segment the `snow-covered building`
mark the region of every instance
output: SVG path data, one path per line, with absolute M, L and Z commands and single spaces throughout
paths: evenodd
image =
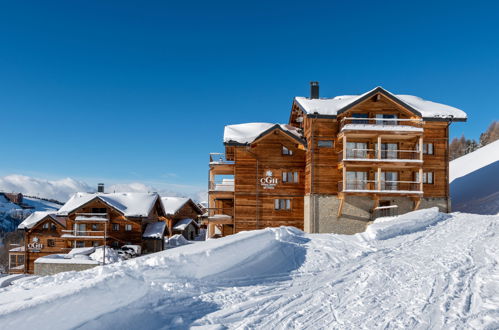
M 188 240 L 193 240 L 199 233 L 199 229 L 200 227 L 197 220 L 203 213 L 203 211 L 198 204 L 193 201 L 189 198 L 177 197 L 160 197 L 165 210 L 167 219 L 169 236 L 177 234 L 181 234 Z
M 172 234 L 168 227 L 168 218 L 159 195 L 155 193 L 79 193 L 73 195 L 58 211 L 36 212 L 24 220 L 18 228 L 25 231 L 25 245 L 21 251 L 11 251 L 12 259 L 16 263 L 12 269 L 18 272 L 33 273 L 35 269 L 34 265 L 36 259 L 50 255 L 62 255 L 75 248 L 88 248 L 107 245 L 113 248 L 120 248 L 125 245 L 135 245 L 141 247 L 142 252 L 149 253 L 164 250 L 163 238 Z M 52 262 L 54 258 L 45 258 L 45 262 Z M 24 261 L 24 266 L 19 265 L 20 261 Z M 24 253 L 24 257 L 19 256 Z
M 318 82 L 312 82 L 310 97 L 294 97 L 288 124 L 252 123 L 225 126 L 224 134 L 225 154 L 210 154 L 209 169 L 209 202 L 207 222 L 210 236 L 225 235 L 241 231 L 281 225 L 292 225 L 310 232 L 332 232 L 349 234 L 365 230 L 367 223 L 380 215 L 406 212 L 423 207 L 439 206 L 440 211 L 450 211 L 448 144 L 450 122 L 467 120 L 466 113 L 456 108 L 409 95 L 395 95 L 379 86 L 360 95 L 339 96 L 332 98 L 319 98 Z

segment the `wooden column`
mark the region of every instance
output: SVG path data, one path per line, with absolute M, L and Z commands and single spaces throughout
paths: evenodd
M 343 174 L 342 187 L 343 185 L 342 189 L 343 193 L 346 189 L 346 167 L 344 164 L 343 169 Z
M 420 191 L 423 191 L 423 169 L 421 166 L 419 169 L 419 179 Z
M 423 158 L 423 137 L 421 137 L 423 136 L 419 137 L 419 152 L 420 150 L 419 158 L 422 162 Z
M 345 160 L 347 155 L 347 141 L 345 133 L 343 136 L 343 160 Z
M 378 192 L 379 191 L 381 191 L 381 169 L 382 168 L 378 167 L 377 172 L 378 176 L 377 174 L 377 181 L 376 183 Z
M 378 136 L 377 139 L 377 155 L 378 153 L 377 157 L 379 161 L 381 158 L 381 136 Z

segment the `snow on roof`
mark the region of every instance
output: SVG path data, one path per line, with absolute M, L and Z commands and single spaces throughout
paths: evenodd
M 361 99 L 368 94 L 379 91 L 400 101 L 411 107 L 422 115 L 423 118 L 443 118 L 466 119 L 467 117 L 465 112 L 457 108 L 423 99 L 419 97 L 410 95 L 395 95 L 386 90 L 381 87 L 376 87 L 376 88 L 360 95 L 351 95 L 337 96 L 333 98 L 328 98 L 312 99 L 304 97 L 295 97 L 294 101 L 308 114 L 331 115 L 335 116 L 343 109 Z
M 90 264 L 97 265 L 100 263 L 99 262 L 91 259 L 87 257 L 87 258 L 78 257 L 72 258 L 68 258 L 67 255 L 63 254 L 55 254 L 51 255 L 43 256 L 35 260 L 35 263 L 39 264 L 43 263 L 54 264 Z
M 66 222 L 62 223 L 61 219 L 58 219 L 56 215 L 55 216 L 54 211 L 36 211 L 29 216 L 20 224 L 19 223 L 18 229 L 30 229 L 32 228 L 37 224 L 48 216 L 49 216 L 56 221 L 63 224 Z
M 156 238 L 161 239 L 163 236 L 165 230 L 166 224 L 166 222 L 159 221 L 161 222 L 156 222 L 147 224 L 146 228 L 142 236 L 144 238 Z
M 163 204 L 166 214 L 174 214 L 189 201 L 189 198 L 177 197 L 161 197 L 161 200 Z
M 290 133 L 291 135 L 301 139 L 302 135 L 299 129 L 295 127 L 289 125 L 283 124 L 261 123 L 244 123 L 246 124 L 229 125 L 225 126 L 224 133 L 224 143 L 233 143 L 248 144 L 254 141 L 258 138 L 264 133 L 274 127 L 279 128 L 286 132 Z
M 147 217 L 150 213 L 158 197 L 158 193 L 140 193 L 136 192 L 120 193 L 86 193 L 80 192 L 73 195 L 60 209 L 57 214 L 62 215 L 66 215 L 74 211 L 94 199 L 98 198 L 103 202 L 129 217 Z
M 192 219 L 188 218 L 177 221 L 176 223 L 173 227 L 174 230 L 182 231 L 186 229 L 191 223 L 193 223 L 197 226 L 199 225 Z

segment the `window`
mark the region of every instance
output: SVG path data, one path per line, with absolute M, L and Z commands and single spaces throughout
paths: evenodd
M 333 148 L 334 144 L 333 145 L 333 140 L 318 140 L 318 144 L 317 144 L 319 148 Z
M 117 241 L 113 241 L 112 243 L 112 247 L 117 248 L 119 247 L 119 242 Z
M 293 151 L 288 148 L 284 146 L 282 146 L 282 155 L 293 155 Z
M 398 144 L 396 143 L 382 143 L 381 146 L 381 159 L 398 159 L 397 154 Z M 377 158 L 378 148 L 377 143 L 375 143 L 376 156 Z
M 52 223 L 51 224 L 50 226 L 52 231 L 55 231 L 56 229 L 56 225 Z
M 397 190 L 398 186 L 398 172 L 387 172 L 383 171 L 382 173 L 381 171 L 381 190 Z M 375 176 L 376 184 L 377 184 L 378 177 L 377 172 L 375 172 Z
M 11 268 L 16 267 L 23 265 L 24 265 L 24 255 L 20 255 L 12 254 L 14 255 L 10 255 L 10 266 Z
M 399 117 L 395 114 L 376 114 L 376 124 L 381 125 L 397 125 L 397 121 L 395 120 Z M 382 120 L 385 119 L 387 120 Z
M 84 241 L 77 241 L 75 242 L 75 246 L 76 248 L 80 248 L 84 247 Z
M 49 223 L 47 222 L 45 222 L 42 226 L 43 229 L 49 229 Z
M 282 182 L 285 183 L 298 183 L 299 179 L 299 172 L 282 172 Z
M 434 179 L 433 172 L 424 172 L 423 175 L 423 183 L 426 184 L 432 184 L 434 183 Z
M 120 229 L 120 225 L 118 224 L 112 224 L 112 230 L 115 231 L 119 231 Z
M 125 224 L 125 231 L 132 231 L 132 225 L 130 224 Z
M 93 247 L 98 247 L 99 246 L 99 242 L 97 241 L 92 241 L 91 243 Z
M 355 124 L 368 124 L 369 122 L 368 118 L 368 114 L 366 113 L 354 113 L 353 115 L 352 113 L 352 118 L 357 118 L 352 122 Z M 365 119 L 366 120 L 361 120 L 361 119 Z M 360 119 L 356 119 L 358 118 Z
M 97 231 L 98 229 L 98 225 L 96 224 L 92 224 L 91 227 L 92 232 L 93 231 Z
M 352 159 L 363 159 L 367 158 L 367 154 L 368 150 L 367 147 L 367 143 L 363 142 L 347 142 L 346 151 L 346 157 Z
M 433 143 L 424 143 L 423 146 L 423 154 L 432 155 L 434 154 L 434 150 Z
M 52 239 L 48 239 L 47 242 L 47 246 L 50 247 L 55 247 L 55 241 Z
M 275 210 L 290 210 L 291 208 L 291 200 L 289 199 L 275 199 Z
M 346 189 L 349 190 L 363 190 L 367 189 L 367 174 L 369 173 L 362 171 L 347 171 L 346 176 Z
M 77 235 L 85 235 L 86 233 L 86 224 L 77 224 Z
M 92 208 L 92 213 L 107 213 L 106 208 Z

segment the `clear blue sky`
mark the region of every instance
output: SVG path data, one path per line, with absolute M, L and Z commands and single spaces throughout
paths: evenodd
M 498 119 L 499 71 L 499 9 L 497 2 L 459 1 L 440 2 L 406 1 L 245 2 L 85 1 L 1 1 L 0 10 L 0 175 L 15 173 L 50 179 L 69 177 L 91 181 L 120 182 L 138 181 L 151 183 L 180 184 L 206 187 L 208 152 L 222 151 L 223 125 L 254 121 L 287 122 L 293 96 L 309 94 L 308 81 L 320 80 L 321 97 L 361 93 L 379 85 L 395 93 L 411 94 L 461 108 L 469 114 L 469 123 L 452 125 L 452 136 L 465 135 L 474 138 L 494 119 Z

